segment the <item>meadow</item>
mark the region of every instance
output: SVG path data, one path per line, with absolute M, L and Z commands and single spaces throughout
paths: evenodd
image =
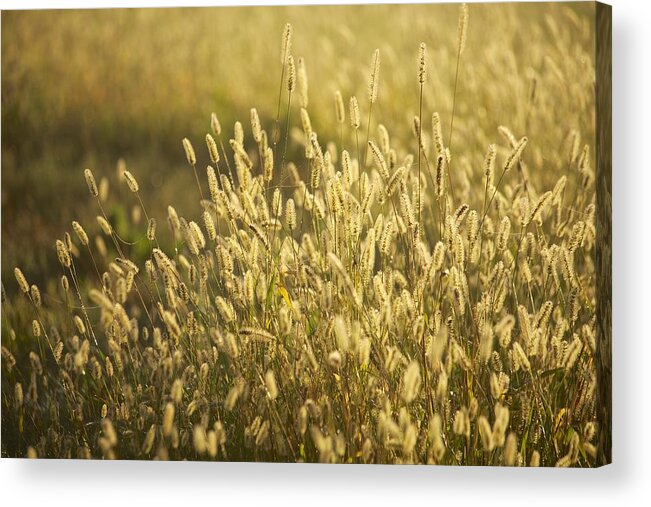
M 610 430 L 596 424 L 596 353 L 595 108 L 594 3 L 554 4 L 430 5 L 4 12 L 2 24 L 2 455 L 16 457 L 142 459 L 591 467 L 604 461 L 599 437 Z

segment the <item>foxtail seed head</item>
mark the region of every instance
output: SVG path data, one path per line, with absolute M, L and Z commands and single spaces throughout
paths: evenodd
M 466 43 L 467 30 L 468 20 L 468 6 L 466 3 L 462 3 L 460 7 L 459 15 L 458 30 L 458 47 L 459 55 L 461 55 L 464 51 Z
M 173 428 L 175 413 L 175 408 L 174 403 L 168 402 L 165 407 L 164 411 L 163 420 L 163 436 L 167 437 L 171 436 Z
M 64 243 L 60 240 L 56 240 L 56 248 L 58 259 L 62 266 L 69 268 L 71 265 L 71 259 L 70 254 Z
M 338 89 L 335 93 L 335 106 L 336 120 L 338 124 L 343 124 L 345 120 L 345 109 L 341 93 Z
M 185 137 L 182 141 L 183 146 L 188 163 L 193 166 L 196 165 L 196 157 L 194 149 L 189 139 Z
M 156 219 L 152 217 L 153 218 L 150 218 L 148 222 L 147 233 L 147 237 L 149 241 L 153 241 L 155 240 L 156 232 Z
M 30 287 L 24 275 L 20 269 L 20 268 L 16 267 L 14 270 L 15 277 L 17 281 L 19 287 L 21 291 L 22 292 L 26 294 L 30 291 Z
M 300 107 L 307 108 L 308 104 L 308 79 L 307 72 L 304 59 L 301 57 L 299 57 L 297 63 L 297 81 L 299 100 Z
M 262 131 L 259 116 L 256 108 L 251 108 L 250 114 L 252 133 L 254 140 L 258 143 L 260 143 L 262 138 Z M 214 160 L 213 162 L 217 163 Z
M 99 193 L 97 185 L 95 179 L 91 170 L 87 168 L 84 170 L 84 174 L 89 191 L 93 197 L 97 197 Z
M 209 153 L 210 158 L 213 163 L 216 164 L 219 162 L 220 158 L 218 149 L 215 141 L 211 134 L 206 134 L 206 142 Z
M 281 44 L 281 64 L 285 64 L 290 56 L 292 40 L 292 25 L 289 23 L 287 23 L 284 29 Z
M 215 112 L 214 114 L 214 111 L 211 115 L 211 127 L 213 131 L 214 134 L 219 137 L 221 134 L 221 126 L 218 118 Z
M 216 241 L 216 231 L 214 223 L 210 214 L 208 211 L 204 211 L 203 216 L 204 225 L 207 232 L 208 236 L 211 241 Z
M 380 56 L 379 49 L 376 49 L 373 54 L 372 61 L 371 70 L 369 78 L 369 100 L 371 104 L 375 103 L 377 99 L 379 79 L 380 61 Z
M 383 154 L 388 154 L 390 150 L 390 139 L 388 131 L 386 127 L 382 124 L 378 125 L 378 130 L 380 142 L 380 146 Z
M 350 99 L 350 116 L 351 126 L 357 130 L 360 126 L 360 115 L 358 102 L 356 97 L 352 96 Z
M 33 302 L 36 307 L 40 307 L 42 302 L 41 299 L 41 294 L 39 288 L 35 285 L 33 284 L 30 289 L 30 292 L 32 299 Z
M 434 112 L 432 116 L 432 121 L 433 139 L 435 147 L 438 155 L 443 155 L 445 151 L 445 145 L 444 147 L 443 137 L 440 118 L 439 113 Z
M 296 84 L 296 71 L 294 59 L 292 55 L 289 55 L 287 62 L 288 68 L 287 88 L 290 93 L 294 91 Z
M 378 166 L 380 173 L 385 180 L 389 180 L 390 176 L 386 162 L 386 161 L 375 141 L 369 140 L 368 144 Z
M 437 159 L 435 171 L 435 193 L 437 197 L 442 197 L 444 193 L 445 189 L 444 160 L 443 155 L 438 155 Z
M 81 225 L 78 222 L 74 221 L 72 223 L 73 229 L 78 238 L 80 242 L 83 246 L 88 246 L 89 242 L 89 239 L 85 231 Z
M 123 174 L 124 177 L 131 192 L 136 193 L 139 191 L 139 186 L 137 181 L 130 171 L 126 170 L 125 170 Z
M 266 372 L 264 379 L 268 395 L 271 400 L 275 400 L 278 395 L 278 390 L 274 373 L 272 370 Z
M 505 163 L 504 167 L 504 171 L 507 172 L 511 170 L 519 160 L 525 148 L 528 141 L 528 137 L 522 137 L 515 146 L 512 151 L 509 155 Z
M 112 233 L 112 228 L 111 226 L 105 218 L 101 216 L 97 216 L 96 219 L 102 230 L 106 235 L 111 235 Z
M 426 64 L 427 55 L 426 44 L 422 41 L 419 47 L 418 64 L 418 82 L 422 85 L 426 82 L 427 78 L 427 62 Z
M 488 189 L 493 185 L 494 171 L 495 166 L 496 152 L 495 145 L 490 144 L 485 158 L 484 165 L 484 172 L 486 179 L 487 183 L 486 184 Z
M 273 150 L 271 147 L 267 147 L 264 154 L 264 181 L 268 183 L 272 181 L 273 177 L 274 160 L 273 155 Z
M 291 198 L 287 200 L 285 212 L 285 217 L 287 226 L 290 231 L 293 231 L 296 227 L 297 224 L 296 219 L 295 201 Z

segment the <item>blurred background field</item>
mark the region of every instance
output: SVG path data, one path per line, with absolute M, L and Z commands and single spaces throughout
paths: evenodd
M 425 93 L 424 118 L 438 110 L 447 136 L 451 114 L 456 52 L 457 4 L 246 8 L 142 9 L 2 12 L 2 279 L 15 291 L 12 269 L 18 264 L 35 283 L 44 283 L 49 269 L 58 269 L 54 244 L 75 218 L 95 233 L 94 211 L 81 173 L 86 166 L 109 181 L 108 211 L 122 235 L 134 242 L 142 239 L 145 230 L 129 231 L 124 183 L 118 182 L 116 165 L 121 157 L 138 178 L 148 209 L 163 222 L 167 204 L 172 203 L 184 214 L 196 200 L 193 177 L 181 149 L 181 139 L 187 135 L 199 148 L 209 127 L 210 112 L 216 111 L 229 138 L 234 120 L 241 120 L 249 137 L 249 108 L 257 107 L 265 129 L 271 132 L 276 113 L 280 72 L 280 39 L 285 22 L 294 24 L 293 55 L 305 58 L 308 73 L 310 109 L 315 129 L 327 140 L 336 138 L 332 93 L 339 88 L 346 99 L 356 93 L 362 106 L 363 128 L 367 111 L 366 87 L 372 51 L 379 47 L 382 61 L 378 102 L 374 111 L 375 122 L 406 127 L 390 133 L 396 144 L 411 142 L 411 122 L 418 109 L 418 92 L 415 78 L 417 47 L 422 40 L 428 44 L 431 70 Z M 545 152 L 558 152 L 574 130 L 589 143 L 594 137 L 593 3 L 535 4 L 473 5 L 466 52 L 460 70 L 455 123 L 454 152 L 465 154 L 470 164 L 480 164 L 488 142 L 498 141 L 497 126 L 506 124 L 517 136 L 528 135 L 537 178 L 551 186 L 563 168 L 546 161 Z M 293 107 L 290 123 L 299 129 L 298 106 Z M 198 149 L 199 168 L 209 162 L 204 149 Z

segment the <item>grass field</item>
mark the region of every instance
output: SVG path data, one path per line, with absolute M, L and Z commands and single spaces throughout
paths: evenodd
M 2 24 L 2 456 L 489 465 L 593 466 L 601 461 L 595 412 L 595 62 L 594 3 L 319 7 L 3 12 Z

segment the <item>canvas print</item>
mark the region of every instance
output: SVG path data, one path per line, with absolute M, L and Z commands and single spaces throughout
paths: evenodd
M 594 2 L 518 3 L 4 11 L 2 17 L 2 306 L 1 457 L 43 458 L 572 467 L 596 467 L 611 462 L 610 210 L 611 176 L 610 7 Z

